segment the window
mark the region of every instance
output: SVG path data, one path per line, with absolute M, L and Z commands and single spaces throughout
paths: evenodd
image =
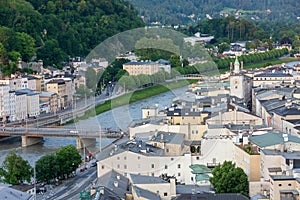
M 196 160 L 199 160 L 199 156 L 198 157 L 197 155 Z
M 152 164 L 151 167 L 154 168 L 154 164 Z
M 169 149 L 167 147 L 166 152 L 169 153 Z
M 164 194 L 164 196 L 168 196 L 166 191 Z
M 179 174 L 178 172 L 178 177 L 181 176 L 180 172 Z
M 191 181 L 194 181 L 194 177 L 191 177 Z
M 289 182 L 288 186 L 292 186 Z
M 125 163 L 124 168 L 125 169 L 127 169 L 127 165 Z
M 175 158 L 171 158 L 171 161 L 175 160 L 173 159 Z
M 279 187 L 283 186 L 281 185 L 283 184 L 278 184 Z
M 120 157 L 117 157 L 117 160 L 120 160 Z
M 119 163 L 117 166 L 118 170 L 120 167 Z
M 169 166 L 165 165 L 165 169 L 168 169 L 168 167 Z
M 154 176 L 154 173 L 151 173 L 152 176 Z
M 137 158 L 139 161 L 140 157 L 140 156 L 138 156 Z
M 181 167 L 180 163 L 179 165 L 178 163 L 178 169 L 182 168 Z
M 102 165 L 102 169 L 104 169 L 104 165 Z
M 125 161 L 127 159 L 125 155 L 124 158 Z

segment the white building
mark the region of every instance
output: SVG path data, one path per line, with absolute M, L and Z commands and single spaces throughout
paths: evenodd
M 28 117 L 34 117 L 39 115 L 40 114 L 39 101 L 39 92 L 33 91 L 29 89 L 24 89 L 16 91 L 18 92 L 25 93 L 27 96 L 27 113 Z
M 15 104 L 16 116 L 16 120 L 20 120 L 27 119 L 28 115 L 27 114 L 27 95 L 26 93 L 19 90 L 15 92 Z
M 194 184 L 196 180 L 195 175 L 191 173 L 191 169 L 189 167 L 191 164 L 191 154 L 187 153 L 177 156 L 166 156 L 163 149 L 150 145 L 146 144 L 140 140 L 131 140 L 105 149 L 101 153 L 97 158 L 99 160 L 97 164 L 98 177 L 99 177 L 113 169 L 117 172 L 129 178 L 129 174 L 137 174 L 149 176 L 155 176 L 157 177 L 163 174 L 176 177 L 177 181 L 182 183 L 189 184 Z
M 9 110 L 10 112 L 9 107 L 9 85 L 5 84 L 0 84 L 0 117 L 3 121 L 8 119 L 9 117 Z
M 9 113 L 10 119 L 11 121 L 15 121 L 16 119 L 16 107 L 15 109 L 16 103 L 16 98 L 15 91 L 9 91 Z

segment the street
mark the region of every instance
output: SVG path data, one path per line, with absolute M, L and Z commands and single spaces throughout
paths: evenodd
M 80 173 L 79 169 L 77 170 L 76 175 L 75 177 L 64 180 L 63 181 L 59 186 L 55 186 L 52 190 L 50 186 L 46 186 L 47 188 L 47 192 L 43 194 L 37 194 L 36 199 L 39 200 L 51 200 L 56 199 L 54 200 L 65 199 L 79 199 L 80 192 L 84 190 L 85 189 L 90 187 L 92 182 L 97 178 L 97 169 L 96 167 L 92 167 Z

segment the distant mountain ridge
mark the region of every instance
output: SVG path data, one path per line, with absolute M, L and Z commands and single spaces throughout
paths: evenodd
M 271 21 L 294 22 L 299 21 L 300 13 L 300 0 L 129 0 L 136 8 L 139 12 L 141 16 L 143 16 L 146 23 L 160 23 L 165 25 L 178 24 L 185 24 L 205 19 L 216 18 L 224 16 L 233 15 L 253 20 L 267 20 Z

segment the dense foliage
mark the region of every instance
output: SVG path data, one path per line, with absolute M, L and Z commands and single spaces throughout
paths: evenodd
M 33 170 L 31 166 L 29 165 L 28 161 L 24 160 L 21 156 L 16 155 L 16 153 L 12 151 L 7 155 L 7 156 L 4 161 L 2 166 L 0 169 L 0 181 L 9 184 L 15 185 L 23 183 L 25 181 L 30 182 L 30 178 L 31 178 L 33 174 Z
M 77 149 L 72 145 L 68 145 L 68 146 L 61 147 L 60 149 L 55 152 L 55 153 L 43 156 L 36 162 L 36 175 L 37 181 L 48 182 L 52 181 L 56 178 L 61 178 L 65 176 L 66 175 L 68 175 L 77 169 L 78 165 L 82 162 L 81 157 Z
M 42 59 L 45 65 L 60 65 L 62 61 L 66 60 L 68 56 L 86 56 L 94 47 L 107 38 L 117 33 L 130 29 L 143 26 L 143 21 L 137 15 L 137 13 L 128 2 L 120 0 L 63 0 L 17 0 L 13 1 L 7 0 L 2 0 L 0 3 L 0 45 L 1 61 L 4 65 L 10 60 L 15 61 L 17 57 L 21 57 L 25 62 L 34 59 L 33 55 L 37 55 L 37 59 Z
M 210 178 L 210 181 L 217 193 L 240 193 L 245 195 L 248 196 L 249 187 L 248 178 L 244 171 L 240 168 L 235 166 L 231 161 L 225 161 L 223 164 L 216 167 L 212 170 L 212 175 L 214 176 Z
M 278 58 L 287 54 L 288 54 L 288 51 L 285 47 L 284 49 L 275 49 L 265 52 L 261 53 L 257 53 L 246 55 L 242 55 L 238 57 L 239 61 L 241 62 L 241 61 L 245 64 L 262 62 L 268 60 L 270 60 Z M 231 61 L 232 63 L 234 62 L 234 58 L 215 58 L 215 61 L 218 67 L 218 69 L 229 69 L 230 63 Z
M 300 2 L 297 0 L 291 0 L 287 1 L 281 0 L 263 0 L 265 1 L 257 0 L 216 0 L 163 0 L 165 1 L 157 0 L 128 0 L 139 10 L 141 17 L 142 15 L 147 23 L 155 22 L 159 22 L 163 24 L 184 24 L 200 20 L 206 19 L 207 15 L 211 16 L 212 18 L 216 18 L 228 15 L 234 16 L 238 10 L 240 12 L 239 16 L 258 21 L 264 20 L 271 21 L 281 21 L 279 22 L 297 21 L 300 6 Z

